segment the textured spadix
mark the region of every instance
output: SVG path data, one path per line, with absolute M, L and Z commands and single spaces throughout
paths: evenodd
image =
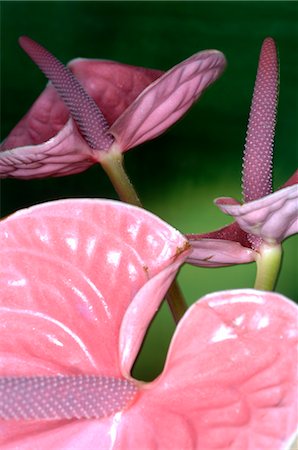
M 87 375 L 74 375 L 72 376 L 43 376 L 21 377 L 0 377 L 0 419 L 9 420 L 74 419 L 86 419 L 106 417 L 124 409 L 126 405 L 130 403 L 137 391 L 136 385 L 129 380 L 116 378 Z
M 79 82 L 68 68 L 64 66 L 61 62 L 43 47 L 39 44 L 26 36 L 22 36 L 19 40 L 21 46 L 47 77 L 53 84 L 59 94 L 69 109 L 71 114 L 82 134 L 91 148 L 99 150 L 107 150 L 112 144 L 114 139 L 107 131 L 109 127 L 108 123 L 93 99 L 87 93 Z
M 273 148 L 276 117 L 278 90 L 278 80 L 279 74 L 277 54 L 275 43 L 272 38 L 266 38 L 263 43 L 261 50 L 249 119 L 243 162 L 242 180 L 243 198 L 244 203 L 257 200 L 272 193 L 272 178 Z M 248 238 L 252 244 L 253 248 L 258 249 L 262 242 L 261 238 L 249 232 Z
M 244 202 L 249 202 L 268 195 L 272 192 L 272 170 L 273 148 L 278 92 L 278 75 L 279 77 L 277 54 L 275 43 L 272 38 L 266 38 L 263 43 L 261 50 L 249 119 L 243 163 L 242 184 Z

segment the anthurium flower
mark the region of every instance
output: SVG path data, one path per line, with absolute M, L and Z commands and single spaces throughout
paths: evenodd
M 278 92 L 278 64 L 275 44 L 272 38 L 267 38 L 264 42 L 261 51 L 257 76 L 250 115 L 244 156 L 242 185 L 244 201 L 242 205 L 234 199 L 228 198 L 220 198 L 215 201 L 216 205 L 224 212 L 234 217 L 236 222 L 219 230 L 209 233 L 198 235 L 187 235 L 193 247 L 193 251 L 189 259 L 190 263 L 202 266 L 218 266 L 249 262 L 255 260 L 259 263 L 265 261 L 266 271 L 271 263 L 277 266 L 280 260 L 280 244 L 284 239 L 298 231 L 297 215 L 298 211 L 298 171 L 294 174 L 282 188 L 272 194 L 272 173 L 273 142 L 276 116 L 276 108 Z M 275 281 L 276 273 L 272 277 Z M 274 282 L 269 281 L 269 286 Z
M 179 64 L 164 74 L 160 71 L 130 66 L 114 62 L 96 60 L 78 59 L 71 62 L 67 68 L 39 44 L 24 36 L 19 39 L 22 47 L 52 82 L 40 96 L 26 115 L 12 131 L 3 144 L 0 155 L 0 173 L 1 177 L 35 178 L 47 176 L 58 176 L 80 172 L 96 162 L 104 163 L 113 155 L 119 155 L 140 144 L 161 134 L 184 114 L 208 86 L 219 77 L 225 66 L 225 58 L 221 52 L 213 50 L 199 52 Z M 53 87 L 59 92 L 58 97 Z
M 249 235 L 261 236 L 263 244 L 267 242 L 269 246 L 275 243 L 281 242 L 289 236 L 297 233 L 298 229 L 297 221 L 298 171 L 296 171 L 283 187 L 273 193 L 261 199 L 243 204 L 243 205 L 231 198 L 220 198 L 215 200 L 215 204 L 220 207 L 222 211 L 235 217 L 236 222 L 219 229 L 212 232 L 200 234 L 186 234 L 193 249 L 186 262 L 203 267 L 218 267 L 251 262 L 257 260 L 259 255 L 258 250 L 252 246 Z
M 16 213 L 0 223 L 1 249 L 1 268 L 0 415 L 0 441 L 2 450 L 73 449 L 141 448 L 146 449 L 237 449 L 262 448 L 289 449 L 297 426 L 296 390 L 297 386 L 297 329 L 296 325 L 297 305 L 280 295 L 253 290 L 226 291 L 207 295 L 189 309 L 179 324 L 171 344 L 163 372 L 155 381 L 146 383 L 133 379 L 130 372 L 150 321 L 175 273 L 187 256 L 188 244 L 184 237 L 152 214 L 132 206 L 110 201 L 81 199 L 59 201 L 36 206 Z

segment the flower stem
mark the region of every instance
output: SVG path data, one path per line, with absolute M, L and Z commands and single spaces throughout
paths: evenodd
M 181 290 L 178 283 L 176 279 L 172 282 L 172 283 L 168 290 L 166 295 L 166 299 L 174 320 L 177 325 L 178 323 L 183 316 L 187 309 L 187 305 Z
M 282 248 L 280 244 L 272 246 L 264 244 L 262 244 L 257 261 L 257 274 L 255 284 L 255 289 L 264 290 L 274 290 L 275 284 L 276 284 L 280 268 L 282 256 Z
M 124 168 L 123 161 L 123 156 L 121 152 L 115 151 L 110 151 L 101 161 L 101 165 L 107 174 L 115 189 L 120 199 L 125 202 L 136 206 L 143 207 L 140 200 Z
M 110 150 L 100 162 L 111 181 L 120 199 L 125 202 L 137 206 L 142 207 L 142 204 L 123 166 L 123 154 L 116 150 Z M 176 280 L 174 280 L 171 285 L 166 295 L 166 299 L 175 322 L 177 324 L 187 309 L 187 305 L 180 288 Z

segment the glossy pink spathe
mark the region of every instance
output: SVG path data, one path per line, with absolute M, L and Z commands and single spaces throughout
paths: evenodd
M 114 135 L 121 150 L 125 151 L 161 134 L 174 123 L 182 117 L 195 101 L 199 98 L 203 91 L 219 77 L 225 68 L 225 59 L 222 53 L 216 50 L 206 50 L 195 54 L 171 69 L 145 89 L 139 96 L 117 120 L 111 127 L 110 132 Z
M 177 231 L 148 212 L 110 200 L 61 200 L 17 212 L 0 223 L 1 242 L 1 334 L 0 349 L 1 375 L 72 374 L 97 374 L 130 379 L 130 371 L 150 321 L 174 275 L 187 256 L 187 242 Z M 140 391 L 130 406 L 102 420 L 1 422 L 1 448 L 11 450 L 19 447 L 23 450 L 54 449 L 59 445 L 59 450 L 120 448 L 167 449 L 171 448 L 210 450 L 216 448 L 250 450 L 258 448 L 288 449 L 297 424 L 296 396 L 297 388 L 297 305 L 278 294 L 251 290 L 212 293 L 194 304 L 180 322 L 171 343 L 164 370 L 155 381 L 145 384 L 135 381 Z
M 235 204 L 234 199 L 228 198 L 220 198 L 215 201 L 216 205 L 225 213 L 233 216 L 241 228 L 245 232 L 262 238 L 262 240 L 268 244 L 276 244 L 281 242 L 288 237 L 298 232 L 298 184 L 286 187 L 260 199 L 243 204 Z
M 114 376 L 129 372 L 135 356 L 134 346 L 139 346 L 143 338 L 139 329 L 145 331 L 161 300 L 160 293 L 165 293 L 178 267 L 186 256 L 188 243 L 180 233 L 148 212 L 122 203 L 104 200 L 78 199 L 47 203 L 17 212 L 1 222 L 1 306 L 8 308 L 6 321 L 10 321 L 10 306 L 17 310 L 20 317 L 19 327 L 13 318 L 13 326 L 16 345 L 19 337 L 31 340 L 29 329 L 40 323 L 37 328 L 49 327 L 57 342 L 54 361 L 45 369 L 42 362 L 48 348 L 52 349 L 52 338 L 46 333 L 32 343 L 37 358 L 42 357 L 37 366 L 41 369 L 37 374 L 56 371 L 58 367 L 67 367 L 66 373 L 75 373 L 83 371 L 89 373 L 100 373 L 104 366 L 104 371 L 101 375 Z M 137 307 L 131 305 L 131 319 L 127 324 L 132 334 L 132 339 L 126 333 L 122 338 L 121 325 L 133 299 Z M 142 301 L 144 286 L 153 283 L 150 302 Z M 119 368 L 119 355 L 110 352 L 110 348 L 117 348 L 120 344 L 125 356 Z M 17 375 L 25 375 L 22 364 L 16 363 L 12 371 Z M 2 342 L 7 332 L 7 346 L 11 345 L 9 327 L 5 326 L 1 334 Z M 11 371 L 5 358 L 1 365 L 2 374 Z M 22 345 L 18 358 L 28 357 L 26 345 Z M 71 350 L 70 361 L 63 352 Z M 94 359 L 96 352 L 101 358 Z M 50 307 L 51 316 L 47 316 Z
M 275 245 L 280 243 L 288 237 L 298 232 L 298 186 L 297 182 L 298 174 L 298 170 L 295 173 L 282 188 L 271 194 L 262 198 L 242 205 L 234 199 L 222 197 L 215 200 L 215 204 L 225 213 L 232 216 L 235 220 L 235 222 L 227 226 L 209 233 L 197 234 L 186 234 L 192 247 L 192 251 L 187 260 L 190 264 L 203 267 L 218 267 L 251 262 L 256 260 L 258 254 L 247 237 L 251 234 L 262 239 L 267 245 Z

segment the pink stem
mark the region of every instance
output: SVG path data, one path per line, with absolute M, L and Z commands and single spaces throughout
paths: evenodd
M 91 148 L 99 150 L 108 150 L 112 144 L 114 139 L 112 135 L 108 133 L 109 124 L 93 99 L 89 96 L 80 83 L 74 76 L 70 70 L 38 43 L 26 36 L 22 36 L 19 40 L 19 44 L 52 83 L 67 106 L 81 133 L 88 143 Z
M 51 419 L 86 419 L 106 417 L 124 409 L 136 395 L 138 387 L 129 380 L 109 377 L 102 377 L 94 375 L 75 375 L 69 376 L 60 375 L 56 376 L 35 376 L 13 377 L 0 377 L 0 420 L 28 420 Z

